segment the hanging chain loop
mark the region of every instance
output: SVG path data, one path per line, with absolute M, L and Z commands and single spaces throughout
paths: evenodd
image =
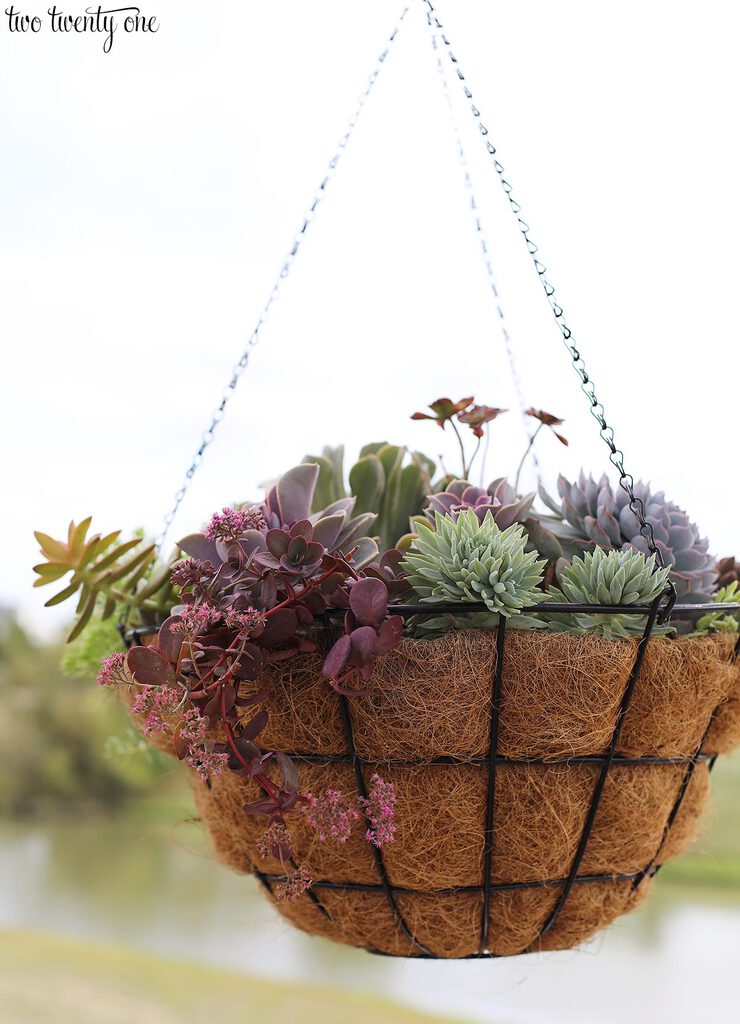
M 158 550 L 162 548 L 174 520 L 208 448 L 213 441 L 215 432 L 225 413 L 227 405 L 234 393 L 241 377 L 248 365 L 251 353 L 260 340 L 260 332 L 268 318 L 271 308 L 280 295 L 282 284 L 289 274 L 293 263 L 343 154 L 409 9 L 406 4 L 396 22 L 358 100 L 354 112 L 348 121 L 346 130 L 339 140 L 336 150 L 329 162 L 323 178 L 315 192 L 264 306 L 246 344 L 244 351 L 233 368 L 231 377 L 223 392 L 219 403 L 214 410 L 209 424 L 202 434 L 198 447 L 186 472 L 182 484 L 174 496 L 174 504 L 164 518 L 162 529 L 155 542 Z
M 427 9 L 427 21 L 433 35 L 439 35 L 468 102 L 471 112 L 508 200 L 563 339 L 574 369 L 581 381 L 581 389 L 588 399 L 591 414 L 599 425 L 599 433 L 609 450 L 609 460 L 619 473 L 619 483 L 629 499 L 629 506 L 638 521 L 641 533 L 658 566 L 664 567 L 664 559 L 656 543 L 652 525 L 646 518 L 644 504 L 641 498 L 636 495 L 634 477 L 625 469 L 623 452 L 616 446 L 613 428 L 606 422 L 604 407 L 597 397 L 594 383 L 586 369 L 584 361 L 565 318 L 563 309 L 556 298 L 555 289 L 547 277 L 547 268 L 540 258 L 538 247 L 532 239 L 530 225 L 522 218 L 522 208 L 513 195 L 513 189 L 506 177 L 505 171 L 476 104 L 471 90 L 435 8 L 432 0 L 422 0 Z

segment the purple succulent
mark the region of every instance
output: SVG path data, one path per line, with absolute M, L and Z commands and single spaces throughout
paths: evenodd
M 526 521 L 534 499 L 534 493 L 523 497 L 519 496 L 505 478 L 498 478 L 491 483 L 487 489 L 475 486 L 464 480 L 453 480 L 445 491 L 428 496 L 425 516 L 433 524 L 435 512 L 455 518 L 459 512 L 465 509 L 473 509 L 481 523 L 489 511 L 500 529 L 506 529 L 514 523 Z

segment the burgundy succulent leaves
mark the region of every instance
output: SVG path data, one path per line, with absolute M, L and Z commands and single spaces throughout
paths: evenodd
M 473 405 L 472 407 L 458 414 L 458 421 L 470 427 L 475 437 L 481 439 L 484 435 L 484 426 L 509 410 L 482 405 Z
M 550 428 L 562 445 L 568 446 L 570 441 L 553 428 L 562 424 L 564 420 L 548 412 L 531 407 L 526 410 L 526 415 L 539 421 L 540 427 L 543 426 Z
M 224 510 L 212 518 L 206 532 L 186 537 L 180 544 L 187 556 L 173 568 L 172 583 L 180 589 L 180 604 L 162 626 L 154 644 L 131 648 L 124 663 L 111 659 L 101 670 L 101 682 L 132 681 L 139 689 L 133 704 L 134 713 L 143 717 L 145 734 L 172 732 L 175 751 L 207 783 L 227 768 L 255 782 L 261 795 L 243 807 L 246 814 L 268 816 L 267 843 L 285 863 L 287 896 L 303 890 L 310 877 L 291 861 L 284 817 L 300 804 L 300 782 L 297 767 L 285 754 L 263 749 L 259 742 L 268 722 L 267 711 L 257 709 L 266 696 L 261 679 L 266 665 L 316 650 L 315 625 L 323 623 L 329 609 L 344 610 L 343 631 L 326 654 L 323 673 L 340 692 L 355 692 L 353 680 L 366 687 L 372 675 L 375 659 L 400 643 L 404 621 L 387 610 L 390 596 L 404 589 L 399 553 L 391 551 L 363 566 L 360 562 L 378 547 L 361 535 L 368 516 L 351 521 L 352 499 L 338 502 L 318 515 L 311 516 L 311 498 L 318 468 L 307 463 L 287 473 L 270 490 L 263 506 Z M 316 822 L 333 799 L 335 818 L 343 799 L 335 795 L 315 805 Z M 345 809 L 347 823 L 360 812 Z

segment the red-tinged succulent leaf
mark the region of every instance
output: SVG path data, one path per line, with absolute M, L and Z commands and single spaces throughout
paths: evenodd
M 378 563 L 380 568 L 383 572 L 387 571 L 391 572 L 394 577 L 401 575 L 402 571 L 400 564 L 404 557 L 404 553 L 396 548 L 392 548 L 384 552 Z
M 272 608 L 275 604 L 277 600 L 277 582 L 274 575 L 268 573 L 261 582 L 260 591 L 260 607 L 265 608 Z
M 267 711 L 263 709 L 256 714 L 241 730 L 240 734 L 240 738 L 249 740 L 253 740 L 264 730 L 267 725 L 269 716 Z
M 275 810 L 275 802 L 271 799 L 266 798 L 243 805 L 243 811 L 248 815 L 271 815 Z
M 301 519 L 293 524 L 290 528 L 289 533 L 291 538 L 303 537 L 307 540 L 311 540 L 313 536 L 313 527 L 309 519 Z
M 286 531 L 278 529 L 274 529 L 268 531 L 265 537 L 266 544 L 269 551 L 275 558 L 280 559 L 288 550 L 291 540 L 290 534 Z
M 151 686 L 163 686 L 174 683 L 174 676 L 168 663 L 154 647 L 132 647 L 127 654 L 127 666 L 137 684 Z
M 314 463 L 304 463 L 291 469 L 281 476 L 276 485 L 276 494 L 281 522 L 286 525 L 301 520 L 309 519 L 313 496 L 319 475 L 319 465 Z
M 378 637 L 375 629 L 370 626 L 361 626 L 352 632 L 350 636 L 352 648 L 351 656 L 351 660 L 353 664 L 360 666 L 370 663 L 376 649 L 377 641 Z
M 157 641 L 157 647 L 161 652 L 163 657 L 168 661 L 173 664 L 177 662 L 184 637 L 182 633 L 176 632 L 173 627 L 178 623 L 182 621 L 182 617 L 178 615 L 174 615 L 167 618 L 160 628 Z
M 283 662 L 292 658 L 299 650 L 297 642 L 289 647 L 279 650 L 266 651 L 265 656 L 265 664 L 273 664 Z
M 362 625 L 379 626 L 387 615 L 388 589 L 380 579 L 368 577 L 359 580 L 352 586 L 349 597 L 350 607 L 358 622 Z
M 216 543 L 206 538 L 203 533 L 193 533 L 183 538 L 177 542 L 179 547 L 185 554 L 202 562 L 211 562 L 214 566 L 218 566 L 222 560 L 218 553 Z
M 475 437 L 480 438 L 484 436 L 484 426 L 509 410 L 481 405 L 475 405 L 469 409 L 459 414 L 458 419 L 460 422 L 470 426 Z
M 311 619 L 321 616 L 326 609 L 326 601 L 318 589 L 314 589 L 302 598 L 302 605 Z M 301 616 L 302 622 L 306 625 L 309 620 Z
M 265 655 L 261 648 L 254 644 L 248 644 L 239 655 L 238 660 L 232 664 L 231 671 L 233 676 L 238 679 L 244 681 L 253 681 L 257 679 L 263 667 L 265 660 Z
M 338 679 L 346 665 L 350 655 L 352 647 L 352 642 L 350 636 L 345 634 L 336 641 L 328 653 L 323 666 L 323 675 L 333 680 Z
M 323 545 L 326 550 L 332 551 L 336 544 L 346 520 L 346 514 L 338 514 L 330 516 L 324 516 L 313 528 L 313 540 Z
M 293 608 L 282 608 L 274 611 L 268 616 L 264 633 L 261 638 L 261 642 L 264 647 L 271 648 L 282 645 L 292 639 L 298 626 L 298 616 Z
M 398 646 L 403 635 L 404 621 L 401 616 L 391 616 L 383 623 L 378 632 L 375 655 L 381 656 Z
M 444 428 L 446 423 L 473 403 L 474 400 L 472 396 L 455 402 L 448 398 L 441 398 L 429 404 L 429 407 L 432 411 L 433 415 L 419 412 L 415 413 L 411 416 L 412 420 L 433 420 L 437 422 L 440 427 Z
M 553 432 L 560 442 L 565 446 L 569 445 L 568 439 L 558 432 L 553 429 Z
M 562 424 L 564 420 L 548 412 L 530 407 L 526 411 L 526 415 L 536 419 L 544 425 L 552 427 Z

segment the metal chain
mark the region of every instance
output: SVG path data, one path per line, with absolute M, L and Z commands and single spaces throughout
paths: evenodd
M 640 524 L 640 532 L 659 566 L 664 567 L 664 560 L 655 540 L 653 527 L 646 519 L 643 500 L 634 494 L 634 477 L 625 469 L 623 452 L 616 447 L 613 428 L 606 422 L 603 404 L 597 398 L 594 384 L 587 371 L 581 354 L 575 343 L 572 332 L 565 319 L 564 312 L 555 296 L 555 289 L 547 277 L 547 268 L 538 256 L 538 247 L 531 238 L 529 225 L 521 218 L 522 206 L 514 199 L 512 187 L 505 175 L 505 170 L 497 156 L 497 150 L 489 137 L 489 132 L 482 119 L 470 88 L 431 0 L 423 0 L 427 10 L 427 21 L 432 34 L 439 34 L 469 104 L 470 109 L 508 200 L 559 328 L 566 348 L 570 354 L 573 366 L 581 381 L 581 389 L 589 401 L 591 414 L 599 425 L 599 433 L 609 450 L 609 460 L 619 473 L 619 484 L 628 496 L 630 508 Z
M 260 332 L 268 317 L 271 307 L 280 295 L 282 283 L 287 277 L 309 227 L 333 177 L 341 157 L 348 144 L 359 118 L 409 9 L 406 4 L 397 20 L 359 98 L 346 130 L 339 140 L 336 151 L 329 161 L 327 169 L 297 232 L 266 302 L 248 339 L 244 351 L 233 368 L 231 379 L 224 390 L 220 401 L 213 413 L 209 425 L 202 434 L 199 445 L 186 472 L 181 486 L 174 496 L 174 504 L 164 518 L 162 529 L 155 542 L 158 551 L 163 546 L 171 526 L 188 491 L 194 475 L 203 461 L 204 454 L 214 439 L 215 430 L 223 418 L 228 403 L 235 391 L 241 377 L 248 365 L 251 352 L 260 340 Z
M 485 271 L 494 300 L 499 320 L 499 324 L 517 401 L 527 442 L 531 445 L 532 437 L 529 428 L 530 419 L 526 412 L 527 406 L 525 401 L 520 377 L 491 260 L 489 246 L 481 219 L 460 130 L 451 95 L 447 76 L 439 49 L 437 33 L 432 31 L 432 43 L 436 56 L 438 73 L 440 75 L 452 125 L 458 156 L 458 161 L 464 173 L 464 186 L 469 194 L 469 204 L 473 219 L 473 223 L 479 243 Z M 535 469 L 538 485 L 542 483 L 541 467 L 536 454 L 533 450 L 531 456 Z

